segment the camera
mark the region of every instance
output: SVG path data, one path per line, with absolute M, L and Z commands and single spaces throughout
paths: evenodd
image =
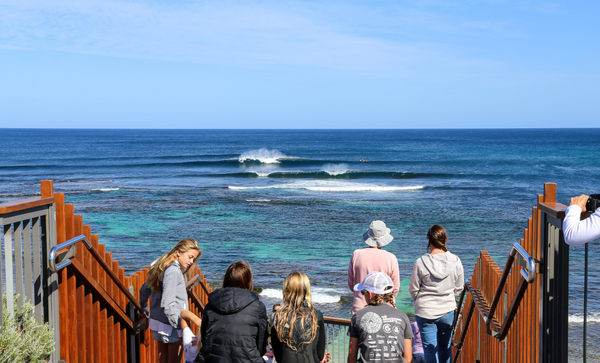
M 600 194 L 591 194 L 586 204 L 586 211 L 589 212 L 595 212 L 598 207 L 599 209 L 600 205 Z

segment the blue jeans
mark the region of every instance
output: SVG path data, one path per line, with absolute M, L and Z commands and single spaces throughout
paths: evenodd
M 412 363 L 425 363 L 424 353 L 413 353 L 413 359 Z
M 426 363 L 450 363 L 452 356 L 451 342 L 452 326 L 455 312 L 452 311 L 436 319 L 427 319 L 416 316 L 416 321 L 420 331 Z

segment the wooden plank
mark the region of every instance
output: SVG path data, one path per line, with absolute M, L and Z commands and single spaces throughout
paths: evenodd
M 61 359 L 67 362 L 71 361 L 70 349 L 62 349 L 63 343 L 64 342 L 70 341 L 69 320 L 71 318 L 69 315 L 69 293 L 67 268 L 64 268 L 59 273 L 59 304 L 61 307 L 59 310 L 59 316 L 61 348 Z M 59 193 L 54 194 L 56 211 L 56 223 L 57 245 L 66 241 L 65 216 L 64 194 Z
M 556 183 L 545 183 L 544 186 L 544 202 L 547 203 L 555 203 L 556 201 Z
M 99 322 L 100 316 L 100 300 L 97 298 L 93 298 L 92 302 L 91 311 L 91 321 L 96 323 L 92 324 L 91 328 L 92 332 L 91 340 L 92 344 L 92 350 L 95 362 L 103 362 L 99 359 L 100 353 L 100 345 L 99 341 L 101 335 Z M 91 260 L 91 267 L 90 271 L 92 279 L 96 281 L 100 287 L 98 272 L 98 264 L 95 260 Z M 92 245 L 92 247 L 97 248 L 98 242 L 98 235 L 90 235 L 89 239 Z
M 54 197 L 31 197 L 8 202 L 0 204 L 0 214 L 6 214 L 20 211 L 36 207 L 48 205 L 54 203 Z
M 119 322 L 115 320 L 115 324 L 113 328 L 114 334 L 115 334 L 114 339 L 113 349 L 115 350 L 114 358 L 116 363 L 121 363 L 121 351 L 120 347 L 121 335 L 121 330 Z M 115 284 L 115 280 L 112 280 L 111 283 L 113 287 L 112 295 L 115 300 L 118 305 L 120 300 L 119 291 Z M 118 270 L 118 261 L 114 260 L 111 260 L 112 271 L 116 274 Z
M 99 325 L 100 335 L 102 339 L 99 343 L 99 362 L 108 362 L 108 351 L 109 347 L 108 342 L 108 313 L 107 309 L 106 304 L 100 302 L 100 318 Z M 106 274 L 103 269 L 98 268 L 98 282 L 101 287 L 107 292 L 106 279 Z M 101 256 L 105 256 L 105 246 L 102 244 L 98 244 L 98 251 Z
M 78 344 L 71 343 L 77 341 L 77 330 L 76 317 L 77 313 L 76 298 L 76 279 L 75 272 L 67 267 L 68 271 L 68 310 L 68 339 L 61 341 L 61 351 L 64 349 L 69 351 L 69 356 L 71 357 L 71 361 L 76 361 L 78 358 L 78 354 L 77 350 Z
M 543 212 L 556 218 L 560 219 L 564 219 L 567 206 L 560 203 L 550 202 L 545 202 L 541 203 L 538 203 L 538 208 Z M 581 219 L 584 219 L 592 213 L 582 213 Z
M 42 180 L 41 183 L 41 196 L 44 197 L 49 197 L 53 196 L 53 181 L 51 180 Z
M 127 347 L 128 333 L 121 324 L 121 362 L 127 362 Z M 119 278 L 124 285 L 128 288 L 130 285 L 127 284 L 127 280 L 125 277 L 123 268 L 118 268 L 118 274 Z M 129 301 L 120 291 L 121 306 L 126 313 L 127 310 L 127 305 Z
M 87 358 L 86 351 L 87 349 L 85 336 L 86 334 L 86 323 L 84 313 L 85 305 L 85 288 L 84 281 L 77 279 L 76 290 L 76 295 L 75 293 L 76 301 L 76 321 L 77 353 L 76 357 L 78 363 L 87 363 Z M 74 264 L 79 262 L 75 257 L 72 260 L 71 266 L 74 266 Z
M 87 363 L 87 343 L 86 334 L 87 326 L 85 313 L 86 287 L 81 279 L 77 279 L 76 296 L 76 327 L 78 346 L 77 358 L 79 363 Z M 82 215 L 72 215 L 72 231 L 73 235 L 71 238 L 82 234 Z M 76 245 L 77 252 L 71 262 L 77 261 L 82 262 L 85 248 L 81 242 Z
M 86 329 L 85 342 L 86 340 L 86 357 L 88 362 L 95 363 L 96 361 L 96 353 L 94 350 L 93 335 L 94 329 Z M 86 321 L 95 321 L 92 317 L 93 293 L 86 287 L 84 316 Z M 79 243 L 80 249 L 83 254 L 83 267 L 89 274 L 89 278 L 94 279 L 91 273 L 92 267 L 92 258 L 83 243 Z M 80 218 L 76 218 L 78 223 L 81 228 L 81 233 L 91 242 L 91 226 L 87 225 L 83 225 L 83 221 L 82 216 L 75 216 Z
M 75 237 L 76 236 L 73 229 L 73 222 L 74 208 L 73 204 L 65 204 L 64 206 L 64 210 L 65 232 L 65 236 L 66 240 L 68 240 Z
M 57 244 L 60 244 L 66 241 L 65 221 L 64 214 L 65 213 L 64 194 L 62 193 L 58 193 L 54 195 L 55 200 L 56 214 L 57 240 Z

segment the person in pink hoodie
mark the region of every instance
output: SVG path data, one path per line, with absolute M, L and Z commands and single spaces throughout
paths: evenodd
M 350 314 L 354 314 L 358 311 L 367 306 L 366 298 L 361 293 L 353 290 L 355 285 L 362 282 L 367 275 L 373 271 L 379 271 L 385 273 L 392 279 L 393 285 L 393 296 L 396 297 L 399 291 L 400 285 L 399 269 L 397 257 L 391 253 L 381 249 L 392 241 L 394 237 L 390 234 L 390 230 L 383 221 L 372 221 L 369 228 L 363 235 L 363 240 L 367 244 L 367 248 L 358 249 L 353 252 L 348 269 L 348 285 L 350 289 L 354 294 L 354 298 Z

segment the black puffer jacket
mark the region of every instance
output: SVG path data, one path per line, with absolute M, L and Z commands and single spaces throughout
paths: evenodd
M 258 296 L 248 289 L 230 288 L 219 289 L 211 293 L 208 298 L 208 302 L 202 315 L 201 337 L 202 347 L 195 362 L 215 363 L 219 362 L 244 363 L 264 363 L 262 357 L 266 352 L 266 348 L 268 333 L 268 323 L 265 305 L 259 301 Z

